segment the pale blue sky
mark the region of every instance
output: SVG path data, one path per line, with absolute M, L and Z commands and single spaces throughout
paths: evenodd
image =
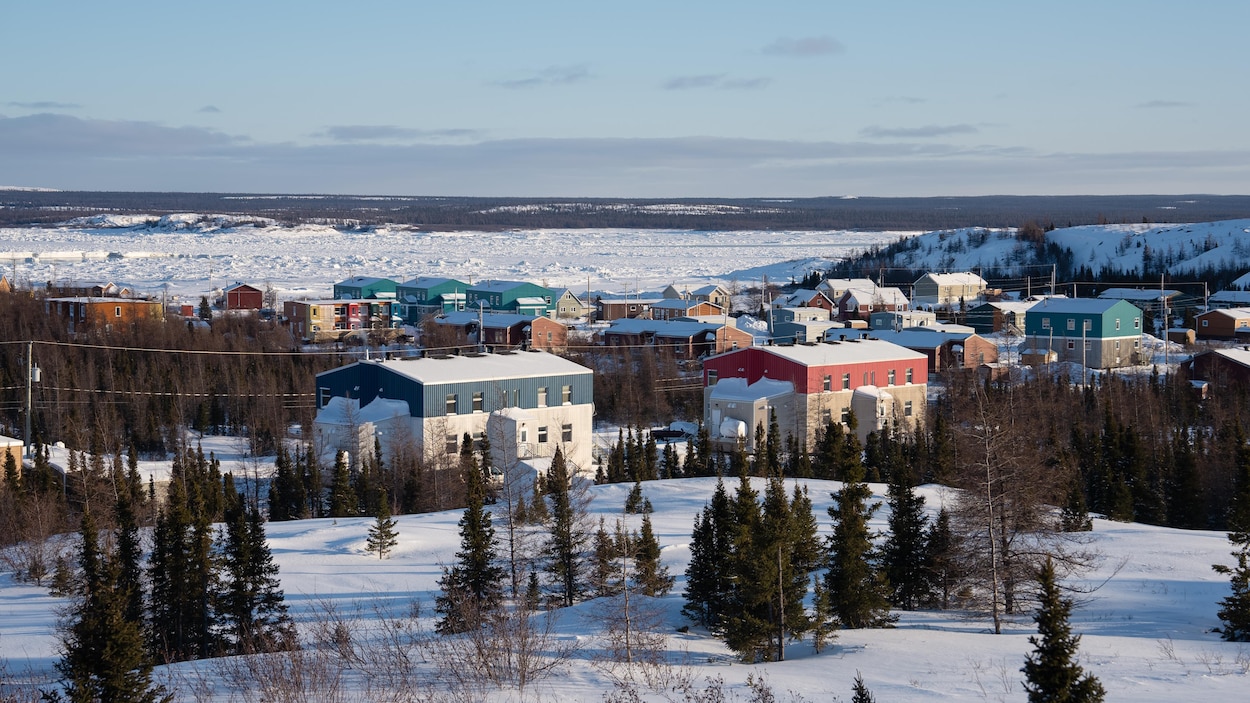
M 1250 2 L 874 2 L 484 2 L 174 2 L 13 0 L 0 13 L 0 184 L 71 189 L 370 193 L 374 194 L 622 197 L 1186 193 L 1250 193 Z

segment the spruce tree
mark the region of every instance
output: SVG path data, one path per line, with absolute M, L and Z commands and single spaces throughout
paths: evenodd
M 464 444 L 468 449 L 469 462 L 462 464 L 467 504 L 459 523 L 461 542 L 454 566 L 445 570 L 439 584 L 441 591 L 436 600 L 436 610 L 443 615 L 436 629 L 443 634 L 464 632 L 478 627 L 488 615 L 499 607 L 503 594 L 501 586 L 506 572 L 498 562 L 496 536 L 491 516 L 485 509 L 487 490 L 484 473 L 477 463 L 472 460 L 472 439 L 466 434 Z
M 736 532 L 730 501 L 722 481 L 718 480 L 717 486 L 712 498 L 695 520 L 690 549 L 691 555 L 686 572 L 686 586 L 683 595 L 686 602 L 682 612 L 697 623 L 718 630 L 727 607 L 732 581 L 731 561 L 733 538 Z
M 1105 690 L 1096 677 L 1085 672 L 1077 662 L 1080 636 L 1072 634 L 1069 622 L 1072 603 L 1063 597 L 1057 584 L 1052 560 L 1048 558 L 1042 566 L 1038 575 L 1040 604 L 1034 619 L 1038 627 L 1038 636 L 1030 636 L 1029 641 L 1035 648 L 1026 658 L 1022 671 L 1025 675 L 1024 687 L 1031 703 L 1099 703 L 1104 699 Z
M 830 568 L 826 575 L 826 584 L 834 616 L 841 627 L 852 629 L 885 625 L 891 622 L 885 581 L 877 566 L 869 522 L 879 503 L 868 503 L 872 496 L 870 488 L 863 481 L 863 466 L 847 464 L 843 488 L 831 494 L 834 502 L 828 511 L 833 521 L 833 530 L 830 539 Z
M 357 515 L 357 498 L 352 487 L 351 477 L 346 460 L 346 452 L 336 452 L 332 476 L 329 501 L 330 517 L 338 518 Z
M 772 650 L 769 646 L 773 631 L 768 619 L 768 607 L 774 590 L 775 573 L 770 569 L 768 559 L 761 558 L 762 547 L 761 514 L 757 491 L 752 487 L 745 462 L 737 467 L 739 471 L 739 484 L 733 501 L 734 527 L 730 564 L 732 585 L 722 619 L 724 638 L 728 647 L 738 653 L 744 661 L 753 662 L 770 657 Z
M 1231 594 L 1222 599 L 1218 616 L 1223 624 L 1219 631 L 1223 639 L 1230 641 L 1250 641 L 1250 450 L 1241 431 L 1238 426 L 1234 439 L 1238 442 L 1234 451 L 1234 479 L 1233 496 L 1230 502 L 1227 520 L 1229 529 L 1228 538 L 1234 549 L 1232 553 L 1236 560 L 1236 566 L 1212 565 L 1215 571 L 1230 577 Z
M 955 536 L 951 526 L 950 513 L 943 507 L 927 531 L 925 538 L 925 567 L 926 575 L 932 589 L 932 603 L 942 610 L 950 608 L 952 598 L 958 586 L 962 581 L 964 573 L 959 557 Z
M 858 671 L 854 679 L 853 690 L 853 696 L 850 703 L 874 703 L 875 699 L 867 688 Z
M 636 589 L 646 596 L 659 597 L 666 595 L 673 586 L 674 579 L 660 560 L 660 546 L 655 536 L 649 515 L 644 514 L 639 535 L 634 552 L 635 566 L 633 574 Z
M 141 622 L 127 617 L 127 591 L 120 585 L 121 569 L 115 556 L 101 549 L 94 520 L 88 511 L 83 517 L 80 532 L 79 567 L 81 571 L 74 604 L 61 634 L 63 655 L 56 668 L 64 677 L 66 697 L 72 702 L 108 701 L 146 703 L 169 700 L 163 689 L 152 682 L 152 661 L 144 649 Z
M 931 590 L 925 567 L 926 556 L 925 537 L 927 522 L 924 512 L 924 498 L 916 493 L 909 467 L 902 466 L 894 469 L 888 489 L 888 503 L 891 512 L 888 521 L 889 533 L 881 550 L 882 569 L 890 588 L 892 605 L 904 610 L 914 610 L 929 600 Z
M 561 448 L 557 447 L 547 477 L 546 488 L 552 502 L 549 536 L 544 551 L 547 563 L 546 569 L 551 578 L 555 603 L 561 607 L 571 606 L 580 599 L 585 590 L 584 575 L 584 552 L 588 536 L 584 525 L 585 509 L 580 493 L 575 487 Z
M 600 516 L 598 528 L 592 537 L 591 568 L 588 575 L 590 593 L 597 598 L 608 598 L 618 594 L 621 585 L 617 576 L 619 570 L 617 545 L 606 528 L 605 518 Z
M 223 585 L 220 600 L 220 619 L 226 640 L 234 653 L 243 654 L 286 650 L 294 647 L 296 639 L 293 622 L 289 616 L 278 578 L 279 569 L 274 561 L 266 539 L 263 516 L 255 504 L 248 505 L 241 494 L 227 512 L 221 558 L 223 569 Z
M 374 524 L 370 526 L 366 541 L 366 552 L 377 552 L 379 559 L 384 559 L 398 543 L 398 535 L 396 529 L 396 522 L 391 516 L 388 499 L 385 489 L 380 489 L 377 513 Z

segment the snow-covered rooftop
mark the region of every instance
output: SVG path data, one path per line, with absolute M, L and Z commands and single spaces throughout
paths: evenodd
M 495 379 L 539 377 L 543 376 L 593 374 L 592 370 L 573 362 L 543 351 L 527 351 L 511 353 L 483 354 L 470 354 L 438 358 L 430 357 L 417 359 L 375 360 L 356 363 L 373 363 L 381 365 L 395 373 L 425 384 L 483 381 Z
M 808 366 L 817 366 L 897 360 L 914 360 L 920 362 L 926 362 L 925 355 L 884 340 L 871 338 L 862 339 L 848 335 L 848 341 L 762 347 L 753 348 Z M 829 334 L 836 337 L 837 330 L 832 330 Z M 730 353 L 743 353 L 739 351 Z
M 765 378 L 761 378 L 754 383 L 748 384 L 746 378 L 725 378 L 717 382 L 712 388 L 711 395 L 712 399 L 751 402 L 759 399 L 774 398 L 795 392 L 791 382 Z

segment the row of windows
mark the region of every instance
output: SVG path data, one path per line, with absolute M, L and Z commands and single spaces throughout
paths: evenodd
M 840 422 L 844 425 L 849 425 L 851 412 L 850 407 L 844 407 L 841 411 Z M 907 399 L 903 406 L 903 416 L 909 418 L 913 416 L 913 401 Z M 822 410 L 822 423 L 827 425 L 832 419 L 832 411 L 828 409 Z M 880 405 L 880 412 L 884 417 L 885 411 L 885 404 Z
M 863 373 L 862 385 L 876 385 L 877 378 L 875 371 L 868 371 Z M 843 373 L 841 380 L 841 390 L 851 390 L 851 373 Z M 896 385 L 897 379 L 896 370 L 888 369 L 886 379 L 887 385 L 892 386 Z M 833 379 L 832 375 L 825 375 L 823 379 L 823 391 L 829 391 L 833 390 Z M 912 367 L 905 368 L 905 383 L 909 384 L 913 383 L 914 375 L 914 371 Z
M 1075 350 L 1075 340 L 1068 340 L 1067 345 L 1067 350 Z M 1087 352 L 1092 349 L 1092 342 L 1087 339 L 1084 343 L 1084 348 Z M 1118 339 L 1114 344 L 1115 350 L 1119 351 L 1121 348 L 1121 343 Z M 1138 340 L 1134 340 L 1133 344 L 1133 348 L 1138 349 L 1140 345 Z
M 1066 330 L 1071 331 L 1076 331 L 1076 318 L 1066 318 Z M 1087 319 L 1082 321 L 1082 330 L 1088 332 L 1092 330 L 1092 320 Z M 1048 317 L 1043 317 L 1041 323 L 1042 329 L 1051 329 L 1051 319 Z M 1140 330 L 1140 318 L 1133 318 L 1133 330 Z M 1114 322 L 1114 330 L 1121 330 L 1121 320 L 1117 317 Z
M 459 436 L 449 432 L 445 437 L 445 450 L 447 454 L 455 454 L 460 451 Z M 561 424 L 561 442 L 570 444 L 573 440 L 573 424 Z M 546 444 L 549 440 L 549 426 L 538 426 L 537 431 L 537 444 Z M 480 451 L 483 447 L 484 435 L 481 431 L 472 434 L 473 445 L 475 449 Z M 528 430 L 523 427 L 520 431 L 519 443 L 528 444 Z
M 455 415 L 459 413 L 458 393 L 446 394 L 446 415 Z M 472 407 L 471 412 L 479 413 L 484 411 L 484 392 L 477 391 L 472 394 Z M 560 402 L 565 405 L 572 404 L 572 385 L 563 385 L 560 390 L 561 395 Z M 548 407 L 548 387 L 540 387 L 537 391 L 537 407 Z M 511 399 L 505 390 L 503 397 L 503 406 L 508 407 L 514 405 L 519 405 L 519 390 L 514 389 Z

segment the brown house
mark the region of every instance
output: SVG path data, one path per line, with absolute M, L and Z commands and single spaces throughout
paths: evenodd
M 873 336 L 926 355 L 930 373 L 937 373 L 952 369 L 975 369 L 984 365 L 995 364 L 998 360 L 998 346 L 974 333 L 944 331 L 937 329 L 910 328 L 899 331 L 874 331 Z
M 621 319 L 631 319 L 649 316 L 650 307 L 662 299 L 645 299 L 633 298 L 611 299 L 600 298 L 596 302 L 596 319 L 600 321 L 609 321 Z
M 142 320 L 160 320 L 164 317 L 161 301 L 129 298 L 68 297 L 70 298 L 50 298 L 45 300 L 45 310 L 48 315 L 58 317 L 66 321 L 68 331 L 72 334 L 87 328 L 109 330 L 119 325 L 132 324 Z
M 1197 339 L 1210 340 L 1232 340 L 1237 338 L 1239 334 L 1245 334 L 1250 331 L 1250 307 L 1216 309 L 1197 315 L 1195 319 L 1195 334 Z
M 264 305 L 264 292 L 256 287 L 242 283 L 237 283 L 225 289 L 223 297 L 223 309 L 228 310 L 260 310 Z
M 721 323 L 677 320 L 619 320 L 602 333 L 604 346 L 644 348 L 651 347 L 657 351 L 670 350 L 677 359 L 696 359 L 703 356 L 752 346 L 755 338 L 749 333 Z
M 1250 384 L 1250 346 L 1225 349 L 1213 349 L 1195 354 L 1193 358 L 1182 366 L 1192 380 L 1206 381 L 1218 386 L 1222 385 L 1237 384 L 1243 385 Z
M 479 343 L 491 349 L 510 348 L 537 349 L 549 351 L 561 351 L 567 348 L 568 328 L 563 324 L 547 317 L 506 313 L 481 313 L 470 311 L 451 312 L 433 319 L 435 324 L 455 330 L 463 343 Z
M 654 320 L 674 320 L 680 318 L 723 315 L 724 311 L 720 306 L 704 301 L 676 299 L 665 299 L 649 305 L 650 317 Z

